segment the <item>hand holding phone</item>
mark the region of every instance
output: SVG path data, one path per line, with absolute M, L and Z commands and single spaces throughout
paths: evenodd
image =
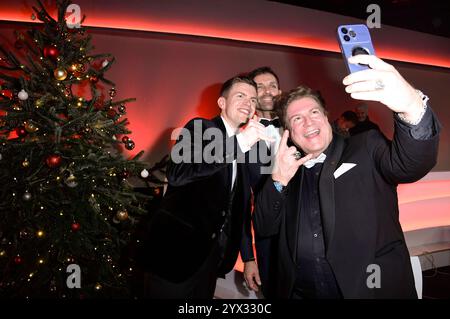
M 375 50 L 374 50 L 369 31 L 366 25 L 360 24 L 354 25 L 342 25 L 338 26 L 337 31 L 338 40 L 340 47 L 342 53 L 349 73 L 353 73 L 358 71 L 365 70 L 371 68 L 367 65 L 363 64 L 352 64 L 348 62 L 348 58 L 352 56 L 363 54 L 370 55 L 375 55 Z

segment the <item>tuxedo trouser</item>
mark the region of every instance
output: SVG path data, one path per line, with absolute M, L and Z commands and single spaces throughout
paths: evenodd
M 183 282 L 176 283 L 172 282 L 153 273 L 147 273 L 147 281 L 145 291 L 145 298 L 162 299 L 213 299 L 218 275 L 219 253 L 218 249 L 213 249 L 212 252 L 201 266 L 197 272 Z

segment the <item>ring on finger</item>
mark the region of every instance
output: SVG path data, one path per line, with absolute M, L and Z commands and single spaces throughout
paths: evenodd
M 375 86 L 375 90 L 383 90 L 385 87 L 385 85 L 382 80 L 378 79 L 377 81 L 376 79 Z
M 301 152 L 299 151 L 297 151 L 293 154 L 292 154 L 296 160 L 299 160 L 302 156 Z

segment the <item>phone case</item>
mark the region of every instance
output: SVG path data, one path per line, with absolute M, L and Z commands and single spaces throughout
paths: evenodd
M 370 67 L 368 65 L 358 64 L 354 64 L 348 63 L 348 58 L 355 55 L 362 54 L 366 54 L 375 55 L 375 51 L 372 43 L 369 30 L 366 25 L 362 24 L 358 24 L 354 25 L 342 25 L 338 26 L 337 31 L 338 40 L 340 47 L 342 53 L 348 70 L 351 73 L 367 69 Z

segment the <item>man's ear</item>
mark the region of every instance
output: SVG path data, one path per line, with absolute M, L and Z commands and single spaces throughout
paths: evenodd
M 225 97 L 222 96 L 218 98 L 217 103 L 220 109 L 224 110 L 226 104 L 226 100 Z

